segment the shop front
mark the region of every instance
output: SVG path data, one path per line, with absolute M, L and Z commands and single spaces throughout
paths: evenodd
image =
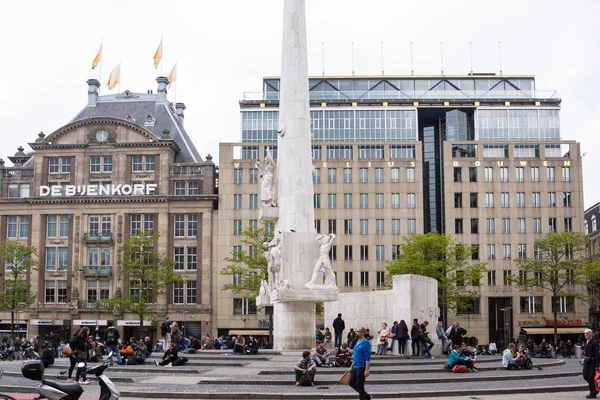
M 524 329 L 527 333 L 527 338 L 531 337 L 536 345 L 539 345 L 544 339 L 550 342 L 554 342 L 554 320 L 542 318 L 541 319 L 527 320 L 519 320 L 519 329 Z M 558 340 L 565 342 L 570 339 L 572 344 L 575 344 L 583 340 L 583 332 L 588 326 L 587 322 L 581 319 L 561 319 L 556 320 Z
M 88 327 L 90 331 L 90 336 L 96 340 L 103 337 L 104 332 L 107 326 L 107 320 L 93 319 L 81 319 L 77 320 L 73 320 L 72 326 L 73 324 L 72 332 L 76 332 L 79 328 Z
M 19 320 L 21 321 L 15 320 L 14 324 L 9 320 L 0 320 L 0 340 L 4 340 L 5 338 L 9 338 L 11 334 L 11 328 L 15 336 L 27 337 L 28 333 L 28 321 Z
M 122 330 L 121 341 L 125 340 L 129 341 L 131 337 L 139 338 L 140 334 L 140 320 L 117 320 L 116 327 L 122 327 L 118 330 Z M 144 335 L 150 337 L 152 343 L 156 342 L 155 341 L 155 329 L 148 328 L 153 326 L 153 321 L 144 320 L 143 325 Z
M 269 345 L 269 329 L 250 329 L 240 328 L 238 329 L 232 328 L 230 329 L 218 329 L 218 335 L 227 337 L 227 335 L 231 337 L 241 335 L 247 339 L 249 335 L 253 335 L 255 339 L 257 339 L 260 348 L 271 348 Z
M 42 343 L 50 336 L 51 332 L 56 332 L 59 336 L 60 340 L 68 340 L 71 334 L 71 325 L 69 320 L 55 319 L 30 319 L 30 325 L 32 326 L 31 331 L 31 336 L 36 336 L 35 332 L 37 329 L 37 335 L 39 338 L 39 342 Z

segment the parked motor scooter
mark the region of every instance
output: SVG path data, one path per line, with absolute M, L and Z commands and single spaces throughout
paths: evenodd
M 42 360 L 26 361 L 22 366 L 22 375 L 27 378 L 33 380 L 42 381 L 37 389 L 39 396 L 33 400 L 40 400 L 44 399 L 51 400 L 78 400 L 84 392 L 83 388 L 77 383 L 62 383 L 43 379 L 44 371 L 44 366 Z M 118 400 L 120 396 L 120 392 L 110 379 L 102 373 L 108 368 L 108 361 L 112 355 L 112 351 L 103 363 L 91 368 L 86 371 L 87 375 L 94 374 L 98 379 L 101 390 L 99 400 Z M 83 363 L 78 363 L 78 369 L 86 365 Z

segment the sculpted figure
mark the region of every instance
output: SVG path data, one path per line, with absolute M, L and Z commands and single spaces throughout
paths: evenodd
M 261 166 L 260 170 L 261 174 L 261 202 L 263 206 L 270 206 L 274 207 L 276 206 L 274 177 L 275 165 L 272 155 L 271 150 L 267 147 L 267 154 L 265 158 L 264 162 Z
M 260 286 L 259 293 L 260 296 L 264 296 L 267 294 L 268 284 L 265 280 L 261 280 Z
M 262 243 L 267 249 L 264 254 L 267 260 L 268 264 L 268 286 L 270 290 L 277 289 L 279 282 L 279 274 L 281 266 L 281 240 L 279 237 L 275 237 L 269 242 Z
M 304 286 L 310 289 L 321 288 L 330 288 L 337 289 L 335 281 L 335 275 L 333 272 L 329 257 L 329 252 L 336 235 L 334 234 L 330 234 L 328 235 L 319 235 L 316 239 L 320 246 L 320 256 L 314 268 L 311 280 Z

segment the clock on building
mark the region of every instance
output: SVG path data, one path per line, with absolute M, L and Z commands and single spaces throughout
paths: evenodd
M 100 142 L 104 142 L 108 139 L 109 133 L 105 130 L 100 130 L 96 132 L 96 140 Z

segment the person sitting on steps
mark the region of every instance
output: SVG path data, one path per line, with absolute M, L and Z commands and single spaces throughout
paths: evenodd
M 302 377 L 305 373 L 308 377 L 311 385 L 314 385 L 314 379 L 316 372 L 317 365 L 316 365 L 311 357 L 311 351 L 304 351 L 302 354 L 302 359 L 294 365 L 295 375 L 295 385 L 297 386 L 301 385 Z

